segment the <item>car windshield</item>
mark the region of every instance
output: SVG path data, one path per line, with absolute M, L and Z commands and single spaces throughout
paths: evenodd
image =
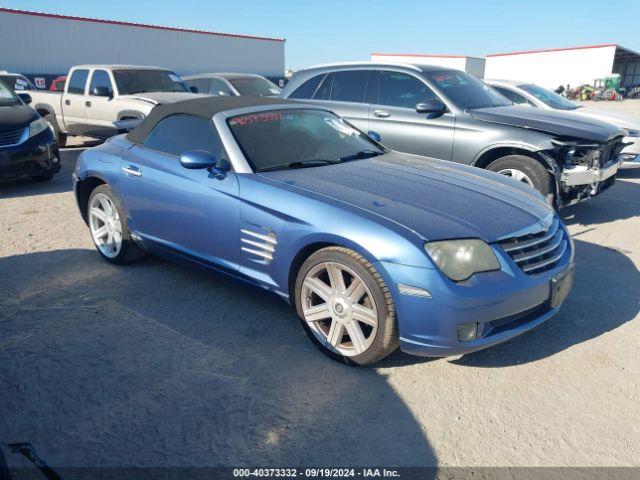
M 9 88 L 16 91 L 29 90 L 35 90 L 35 88 L 31 82 L 25 77 L 21 75 L 0 75 L 0 81 L 4 82 Z
M 531 84 L 518 85 L 523 90 L 529 93 L 552 108 L 564 110 L 573 110 L 578 108 L 580 106 L 562 96 L 539 86 Z
M 232 117 L 227 120 L 230 129 L 248 161 L 256 172 L 319 166 L 367 158 L 383 154 L 386 150 L 373 141 L 367 136 L 340 118 L 327 111 L 312 109 L 284 109 L 245 114 Z
M 14 93 L 13 89 L 9 88 L 6 84 L 0 81 L 0 106 L 9 106 L 18 104 L 20 101 L 16 94 Z
M 185 83 L 181 80 L 179 76 L 172 72 L 164 70 L 155 70 L 149 69 L 141 70 L 127 69 L 113 70 L 113 75 L 120 95 L 126 95 L 149 92 L 187 92 L 189 91 Z
M 229 82 L 236 88 L 241 95 L 246 96 L 264 97 L 273 96 L 278 96 L 280 93 L 280 88 L 265 78 L 259 77 L 237 77 L 235 78 L 228 78 Z
M 497 91 L 474 77 L 463 72 L 448 70 L 443 70 L 439 71 L 424 71 L 423 75 L 430 81 L 452 102 L 464 110 L 512 105 L 512 102 Z

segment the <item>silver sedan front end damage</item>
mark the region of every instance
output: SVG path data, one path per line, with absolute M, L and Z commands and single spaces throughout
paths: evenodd
M 627 144 L 619 137 L 603 144 L 587 144 L 570 141 L 554 141 L 555 149 L 554 156 L 560 167 L 559 182 L 559 203 L 563 206 L 570 205 L 587 199 L 600 193 L 615 183 L 615 177 L 620 167 L 619 154 Z

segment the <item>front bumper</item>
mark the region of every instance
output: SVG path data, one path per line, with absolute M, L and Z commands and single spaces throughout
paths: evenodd
M 615 161 L 605 168 L 592 168 L 580 165 L 571 167 L 565 167 L 561 175 L 561 182 L 567 187 L 587 185 L 595 186 L 600 183 L 603 182 L 616 174 L 619 167 L 619 163 Z
M 628 144 L 621 152 L 619 156 L 619 160 L 621 164 L 621 168 L 640 168 L 640 137 L 624 137 L 623 142 Z
M 501 263 L 501 270 L 475 275 L 465 282 L 455 283 L 446 278 L 435 268 L 414 267 L 383 262 L 383 267 L 393 282 L 393 291 L 400 335 L 401 349 L 410 354 L 432 357 L 444 357 L 464 354 L 487 348 L 518 336 L 545 322 L 559 311 L 560 304 L 552 301 L 555 280 L 563 275 L 573 278 L 573 252 L 570 244 L 561 260 L 552 269 L 536 275 L 526 275 L 500 247 L 493 247 Z M 477 338 L 467 341 L 459 341 L 457 327 L 474 322 L 478 323 Z M 414 286 L 426 290 L 430 297 L 401 293 L 397 284 Z
M 564 168 L 560 175 L 559 190 L 558 207 L 565 207 L 586 200 L 599 194 L 610 187 L 615 183 L 616 175 L 620 167 L 619 159 L 615 159 L 602 168 L 598 167 L 589 167 L 581 165 L 573 166 Z
M 57 173 L 61 167 L 59 150 L 53 134 L 49 128 L 17 145 L 8 147 L 0 147 L 0 180 L 11 180 L 26 176 L 32 177 L 52 173 Z

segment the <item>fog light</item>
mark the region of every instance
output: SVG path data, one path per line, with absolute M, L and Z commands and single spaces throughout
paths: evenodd
M 53 164 L 57 164 L 59 162 L 59 158 L 54 156 L 51 160 Z
M 478 325 L 477 321 L 472 323 L 464 324 L 458 326 L 457 331 L 458 341 L 464 342 L 476 339 L 477 335 Z

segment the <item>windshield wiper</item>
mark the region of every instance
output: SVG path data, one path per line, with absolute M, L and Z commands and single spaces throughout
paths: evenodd
M 381 152 L 372 150 L 363 150 L 354 154 L 340 157 L 339 161 L 343 162 L 362 159 L 370 158 L 378 156 L 383 154 L 385 152 Z
M 275 165 L 270 167 L 263 168 L 258 170 L 260 172 L 264 172 L 284 169 L 288 169 L 305 168 L 325 165 L 341 163 L 339 160 L 313 159 L 314 160 L 309 160 L 292 162 L 284 164 Z

